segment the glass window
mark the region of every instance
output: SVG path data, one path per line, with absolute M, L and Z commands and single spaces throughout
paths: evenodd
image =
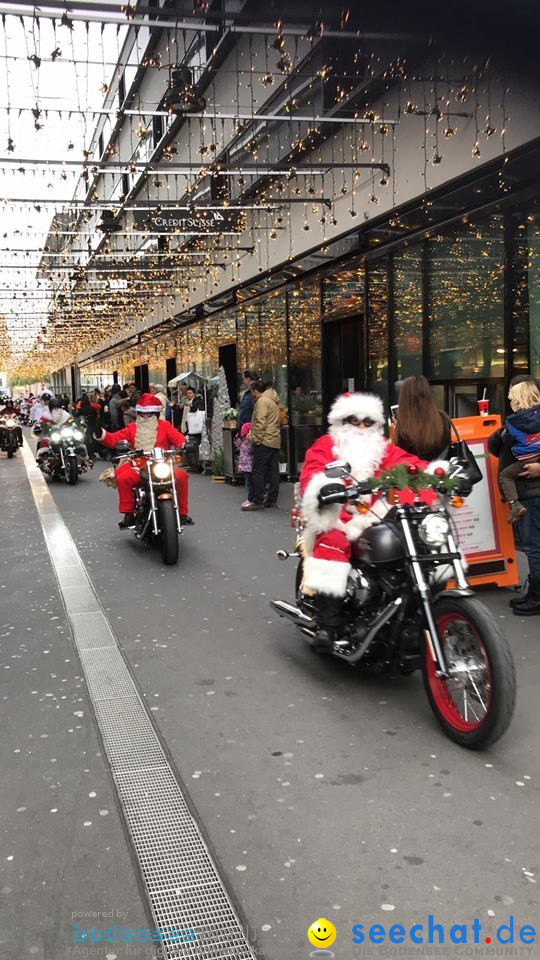
M 423 310 L 422 287 L 422 246 L 418 244 L 395 254 L 393 261 L 393 299 L 394 321 L 394 341 L 396 361 L 396 380 L 401 381 L 410 376 L 422 374 L 422 326 Z
M 530 371 L 533 376 L 540 378 L 540 224 L 538 219 L 530 219 L 529 224 L 529 314 L 530 336 Z
M 481 379 L 504 377 L 504 330 L 503 315 L 504 293 L 504 257 L 503 216 L 493 215 L 478 222 L 462 223 L 451 232 L 434 236 L 427 241 L 429 269 L 429 314 L 430 332 L 428 376 L 437 379 L 477 378 Z
M 363 263 L 353 263 L 346 270 L 342 270 L 331 277 L 324 277 L 323 282 L 323 310 L 325 317 L 364 313 L 364 294 L 365 272 Z
M 288 291 L 289 343 L 289 367 L 291 402 L 290 422 L 296 425 L 320 425 L 322 421 L 320 295 L 320 285 L 318 281 Z
M 285 293 L 277 293 L 268 296 L 261 300 L 260 306 L 261 340 L 262 351 L 261 356 L 261 379 L 266 382 L 271 381 L 283 404 L 287 404 L 287 354 L 286 331 L 286 298 Z
M 388 312 L 389 308 L 388 297 L 388 260 L 377 260 L 367 265 L 366 279 L 367 291 L 367 298 L 368 358 L 368 380 L 370 389 L 382 397 L 386 402 L 388 393 L 388 325 L 389 321 Z

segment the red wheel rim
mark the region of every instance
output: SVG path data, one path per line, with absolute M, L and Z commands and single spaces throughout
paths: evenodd
M 458 732 L 466 733 L 478 730 L 486 720 L 490 710 L 492 690 L 492 681 L 489 661 L 485 647 L 477 630 L 468 618 L 456 612 L 444 612 L 435 618 L 441 646 L 447 658 L 450 676 L 446 678 L 436 676 L 436 665 L 431 652 L 430 644 L 426 641 L 426 655 L 427 677 L 434 702 L 441 717 Z M 462 639 L 462 649 L 464 634 L 468 634 L 472 657 L 468 658 L 458 653 L 456 658 L 454 643 L 456 632 Z M 466 667 L 468 662 L 470 669 Z

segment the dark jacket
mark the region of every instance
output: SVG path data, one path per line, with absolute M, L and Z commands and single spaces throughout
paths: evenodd
M 253 409 L 255 404 L 255 398 L 250 388 L 247 388 L 242 397 L 239 405 L 238 412 L 237 425 L 239 430 L 245 423 L 250 423 L 252 420 Z
M 517 460 L 512 453 L 512 447 L 514 440 L 509 432 L 503 426 L 490 435 L 488 441 L 488 449 L 491 455 L 497 457 L 499 461 L 498 473 Z M 519 501 L 540 497 L 540 478 L 522 479 L 517 478 L 516 483 Z

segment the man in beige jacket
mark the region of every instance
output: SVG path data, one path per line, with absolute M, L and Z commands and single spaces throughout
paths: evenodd
M 162 405 L 162 411 L 159 416 L 159 419 L 166 419 L 165 415 L 168 399 L 166 395 L 164 386 L 162 384 L 158 384 L 151 383 L 149 386 L 149 392 L 153 395 L 157 397 L 160 401 Z
M 252 470 L 253 488 L 253 502 L 246 503 L 241 510 L 249 512 L 277 506 L 279 491 L 279 453 L 281 445 L 279 399 L 278 395 L 272 387 L 266 388 L 262 381 L 254 381 L 250 386 L 256 401 L 252 416 L 251 439 L 253 446 L 253 466 Z

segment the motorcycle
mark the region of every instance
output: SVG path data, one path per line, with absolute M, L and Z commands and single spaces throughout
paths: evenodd
M 343 636 L 333 644 L 331 655 L 350 664 L 361 664 L 377 674 L 408 675 L 421 668 L 425 691 L 433 713 L 448 737 L 465 748 L 481 749 L 498 740 L 510 725 L 515 703 L 515 669 L 510 647 L 496 620 L 469 588 L 457 542 L 450 506 L 463 506 L 462 498 L 450 496 L 442 490 L 441 480 L 434 476 L 431 485 L 439 500 L 431 507 L 417 496 L 407 503 L 397 502 L 389 478 L 359 483 L 351 476 L 349 464 L 336 461 L 325 469 L 327 477 L 346 481 L 344 487 L 325 496 L 321 490 L 320 502 L 349 504 L 366 513 L 364 497 L 375 492 L 385 497 L 390 507 L 383 520 L 377 517 L 354 544 L 344 608 Z M 298 504 L 292 511 L 297 540 L 295 552 L 278 551 L 278 558 L 285 560 L 290 556 L 300 558 L 296 578 L 296 606 L 277 599 L 270 603 L 279 616 L 291 620 L 312 645 L 316 645 L 318 629 L 313 598 L 302 592 L 305 522 Z M 450 575 L 456 586 L 445 589 Z
M 140 473 L 140 483 L 134 488 L 135 500 L 133 528 L 136 538 L 147 543 L 159 545 L 164 565 L 173 565 L 177 563 L 179 555 L 178 535 L 183 531 L 174 476 L 174 466 L 183 462 L 184 447 L 181 455 L 176 449 L 166 450 L 155 448 L 148 451 L 138 450 L 130 451 L 128 441 L 121 441 L 115 447 L 119 455 L 113 458 L 116 462 L 126 461 Z
M 63 426 L 52 428 L 48 436 L 49 445 L 38 450 L 37 463 L 42 472 L 52 479 L 63 479 L 70 485 L 75 485 L 79 477 L 93 467 L 93 462 L 87 455 L 82 432 L 69 424 L 64 424 Z M 42 432 L 41 427 L 37 424 L 33 432 L 38 435 Z
M 7 453 L 7 458 L 12 458 L 19 447 L 22 446 L 21 433 L 19 425 L 13 417 L 9 415 L 0 418 L 0 450 Z

